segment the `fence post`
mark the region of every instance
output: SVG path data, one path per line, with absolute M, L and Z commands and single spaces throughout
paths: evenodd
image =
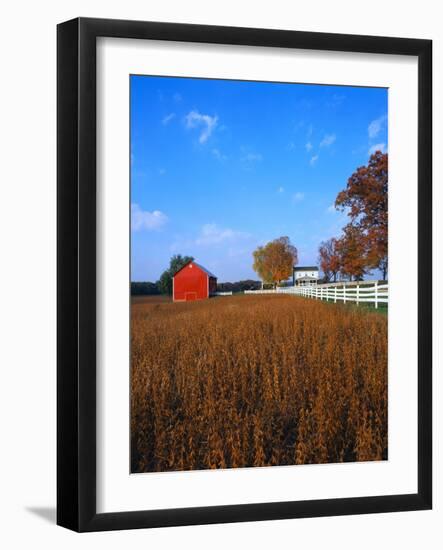
M 338 302 L 337 301 L 337 286 L 335 286 L 334 289 L 334 303 Z
M 359 284 L 357 284 L 356 291 L 356 302 L 358 306 L 359 304 Z
M 374 304 L 376 309 L 378 308 L 378 281 L 376 281 L 374 286 L 374 290 L 375 302 Z
M 343 301 L 345 305 L 346 303 L 346 286 L 344 282 L 343 287 Z

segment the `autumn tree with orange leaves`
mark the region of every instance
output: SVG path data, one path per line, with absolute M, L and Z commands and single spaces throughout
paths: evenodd
M 337 242 L 340 253 L 342 274 L 357 278 L 362 277 L 366 270 L 380 269 L 385 280 L 387 274 L 388 260 L 388 155 L 377 150 L 370 158 L 368 165 L 358 168 L 348 180 L 346 189 L 339 193 L 334 205 L 343 212 L 346 208 L 350 221 L 344 229 L 344 236 Z
M 283 236 L 270 242 L 263 246 L 258 247 L 253 253 L 254 262 L 253 267 L 264 283 L 273 283 L 275 286 L 290 277 L 293 271 L 293 266 L 298 262 L 298 256 L 296 247 L 292 245 L 288 237 Z
M 340 270 L 340 257 L 339 252 L 337 249 L 337 240 L 335 237 L 321 243 L 319 249 L 319 261 L 320 267 L 324 275 L 326 282 L 330 281 L 332 279 L 335 283 Z
M 340 273 L 344 279 L 349 278 L 350 281 L 355 280 L 357 281 L 362 280 L 367 271 L 367 268 L 365 255 L 366 251 L 365 246 L 365 242 L 359 227 L 349 224 L 343 230 L 343 236 L 337 240 L 336 247 L 336 251 L 339 258 L 340 269 Z

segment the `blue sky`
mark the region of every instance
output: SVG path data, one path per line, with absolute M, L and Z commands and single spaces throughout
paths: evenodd
M 170 256 L 177 253 L 190 255 L 217 275 L 219 282 L 258 278 L 252 269 L 252 252 L 259 245 L 285 234 L 298 249 L 299 265 L 317 264 L 318 248 L 322 240 L 338 235 L 347 218 L 332 207 L 337 194 L 357 167 L 367 163 L 371 151 L 378 149 L 387 150 L 387 110 L 388 93 L 387 89 L 141 76 L 131 76 L 131 280 L 136 281 L 155 281 L 168 265 Z

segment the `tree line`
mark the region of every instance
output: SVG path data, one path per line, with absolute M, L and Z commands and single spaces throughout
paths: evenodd
M 140 295 L 172 295 L 172 279 L 175 273 L 190 261 L 194 261 L 193 256 L 184 256 L 177 254 L 170 258 L 169 266 L 161 275 L 158 281 L 154 282 L 131 282 L 131 295 L 135 296 Z M 240 292 L 246 290 L 258 290 L 261 286 L 261 281 L 247 280 L 233 282 L 217 283 L 217 291 L 224 292 Z
M 242 292 L 246 290 L 256 290 L 260 289 L 262 285 L 260 281 L 249 279 L 245 280 L 241 280 L 236 282 L 226 282 L 217 284 L 217 291 L 222 292 Z
M 168 268 L 164 270 L 159 279 L 155 282 L 131 282 L 131 295 L 135 296 L 138 295 L 157 295 L 161 294 L 168 295 L 172 295 L 172 281 L 173 275 L 189 262 L 195 259 L 191 256 L 183 256 L 179 254 L 171 256 Z
M 131 282 L 131 295 L 135 296 L 144 295 L 157 295 L 161 294 L 157 283 L 151 282 Z
M 333 237 L 321 243 L 319 249 L 319 261 L 320 267 L 324 274 L 326 281 L 335 281 L 339 278 L 353 280 L 362 280 L 365 275 L 375 269 L 380 270 L 383 280 L 387 278 L 388 265 L 388 155 L 377 150 L 370 158 L 367 166 L 359 167 L 348 180 L 346 188 L 338 194 L 335 203 L 335 208 L 340 211 L 346 211 L 349 221 L 343 229 L 340 237 Z

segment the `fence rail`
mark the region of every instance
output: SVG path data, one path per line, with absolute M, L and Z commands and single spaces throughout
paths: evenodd
M 381 304 L 388 304 L 388 284 L 375 282 L 368 285 L 363 282 L 360 284 L 355 284 L 351 286 L 342 283 L 342 286 L 334 285 L 329 286 L 325 285 L 282 287 L 276 289 L 268 290 L 245 291 L 245 294 L 287 294 L 328 301 L 345 303 L 349 302 L 360 303 L 373 303 L 376 309 Z

